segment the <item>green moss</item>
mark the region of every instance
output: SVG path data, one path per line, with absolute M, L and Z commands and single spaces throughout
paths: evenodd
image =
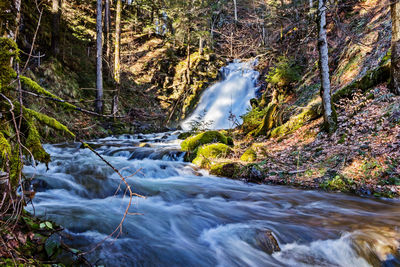
M 23 76 L 20 77 L 22 85 L 29 88 L 29 89 L 38 94 L 53 98 L 59 100 L 63 101 L 62 99 L 57 96 L 46 90 L 34 81 L 27 77 Z M 77 107 L 71 104 L 64 102 L 58 102 L 60 105 L 68 109 L 73 110 L 77 109 Z
M 341 89 L 337 90 L 332 96 L 332 100 L 335 104 L 341 99 L 350 97 L 356 90 L 360 90 L 363 92 L 381 83 L 389 80 L 390 76 L 390 61 L 387 62 L 372 70 L 367 71 L 364 76 L 360 79 L 353 82 L 346 86 Z
M 184 132 L 178 135 L 178 139 L 183 140 L 188 138 L 192 136 L 194 134 L 191 132 Z
M 4 93 L 5 89 L 9 84 L 11 81 L 12 77 L 15 77 L 15 72 L 11 66 L 10 65 L 10 61 L 11 57 L 15 57 L 17 61 L 18 59 L 19 51 L 17 46 L 15 42 L 9 38 L 1 37 L 0 38 L 0 93 Z
M 11 153 L 11 146 L 7 140 L 4 136 L 2 132 L 0 132 L 0 146 L 1 164 L 0 166 L 3 170 L 4 168 L 4 166 L 3 165 L 6 159 L 10 157 Z
M 24 113 L 35 118 L 40 122 L 52 128 L 68 134 L 72 137 L 75 137 L 75 134 L 74 134 L 64 125 L 53 118 L 50 117 L 42 113 L 40 113 L 31 109 L 25 108 L 24 106 L 23 111 Z
M 194 152 L 198 147 L 206 144 L 217 143 L 228 144 L 228 142 L 227 137 L 217 131 L 209 131 L 202 133 L 192 137 L 190 137 L 185 140 L 181 143 L 181 150 L 183 151 Z
M 267 78 L 266 80 L 273 85 L 280 87 L 287 87 L 291 85 L 293 83 L 299 81 L 301 77 L 300 72 L 301 74 L 301 69 L 297 63 L 292 59 L 290 59 L 284 56 L 279 57 L 279 58 L 275 68 L 274 68 L 268 73 Z
M 340 175 L 336 175 L 335 177 L 326 181 L 319 186 L 322 186 L 320 187 L 328 190 L 337 191 L 347 192 L 349 190 L 348 185 L 345 181 Z
M 264 135 L 268 136 L 269 135 L 269 131 L 276 125 L 276 116 L 278 104 L 277 103 L 273 103 L 271 102 L 267 107 L 265 116 L 264 116 L 261 124 L 256 130 L 251 133 L 251 135 L 255 136 Z
M 243 161 L 248 162 L 253 162 L 257 159 L 257 155 L 255 151 L 251 148 L 250 148 L 246 150 L 243 154 L 240 159 Z
M 303 111 L 303 112 L 296 116 L 289 118 L 291 119 L 284 124 L 272 130 L 271 135 L 274 138 L 283 136 L 293 132 L 303 126 L 308 122 L 312 120 L 316 119 L 322 115 L 322 109 L 321 102 L 319 101 L 312 101 Z
M 219 143 L 215 143 L 217 144 L 211 144 L 202 146 L 198 149 L 196 157 L 192 162 L 193 163 L 200 167 L 209 167 L 214 159 L 225 158 L 233 152 L 233 151 L 230 147 L 225 144 Z
M 223 162 L 225 163 L 220 163 L 212 164 L 210 168 L 210 174 L 219 176 L 224 177 L 233 178 L 237 177 L 240 172 L 241 167 L 238 163 L 230 162 Z
M 43 163 L 48 164 L 50 161 L 50 156 L 43 148 L 40 140 L 40 136 L 34 124 L 33 120 L 29 121 L 28 136 L 25 142 L 25 146 L 32 154 L 35 160 L 37 160 Z

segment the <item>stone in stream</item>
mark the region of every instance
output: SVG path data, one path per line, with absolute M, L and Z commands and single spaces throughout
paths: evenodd
M 275 237 L 273 236 L 272 231 L 268 230 L 260 233 L 259 233 L 256 239 L 257 245 L 264 251 L 269 254 L 273 254 L 272 253 L 281 251 L 281 250 Z

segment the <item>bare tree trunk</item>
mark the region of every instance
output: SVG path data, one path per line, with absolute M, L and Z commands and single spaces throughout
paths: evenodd
M 116 22 L 115 41 L 114 62 L 114 79 L 116 86 L 116 91 L 113 97 L 112 112 L 114 114 L 116 114 L 118 109 L 118 101 L 120 86 L 120 46 L 121 24 L 122 2 L 122 0 L 117 0 L 116 15 Z
M 204 41 L 202 36 L 200 36 L 199 39 L 199 55 L 201 56 L 203 53 L 203 49 Z
M 191 80 L 190 73 L 190 65 L 191 61 L 190 54 L 190 47 L 191 35 L 190 26 L 187 31 L 188 40 L 187 49 L 187 61 L 186 78 L 186 82 L 188 86 L 190 83 L 190 78 Z
M 97 47 L 96 60 L 97 64 L 96 75 L 96 96 L 95 109 L 97 113 L 102 113 L 103 109 L 103 87 L 102 66 L 102 0 L 97 0 L 97 16 L 96 23 L 97 43 Z
M 105 0 L 105 5 L 104 24 L 104 36 L 105 40 L 104 41 L 106 48 L 106 59 L 109 63 L 110 61 L 111 46 L 110 29 L 110 24 L 111 26 L 110 17 L 110 0 Z
M 53 56 L 57 57 L 60 51 L 59 45 L 60 37 L 60 30 L 61 8 L 61 0 L 53 0 L 52 3 L 52 8 L 53 24 L 51 30 L 52 30 L 51 43 L 51 49 Z
M 238 21 L 237 6 L 237 0 L 234 0 L 234 11 L 235 21 L 237 22 Z
M 390 5 L 391 9 L 392 31 L 391 54 L 391 85 L 392 89 L 395 94 L 400 95 L 400 2 L 397 0 L 391 0 Z
M 330 85 L 329 66 L 328 45 L 327 41 L 326 20 L 326 0 L 319 0 L 318 15 L 318 25 L 319 31 L 318 38 L 319 60 L 320 73 L 321 81 L 321 94 L 323 106 L 324 118 L 324 126 L 325 130 L 329 133 L 333 133 L 336 128 L 336 117 L 331 101 L 331 90 Z

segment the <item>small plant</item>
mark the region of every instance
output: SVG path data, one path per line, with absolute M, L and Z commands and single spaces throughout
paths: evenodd
M 291 86 L 291 84 L 296 82 L 300 80 L 301 76 L 301 68 L 296 64 L 295 60 L 287 58 L 286 56 L 279 57 L 276 66 L 267 74 L 266 81 L 275 86 L 280 87 L 287 87 Z
M 204 109 L 196 118 L 189 122 L 190 127 L 190 131 L 193 132 L 206 131 L 210 129 L 210 128 L 214 123 L 215 122 L 211 120 L 207 121 L 204 121 L 204 118 L 206 114 L 206 109 Z
M 241 117 L 243 121 L 242 126 L 242 130 L 247 133 L 250 132 L 255 129 L 261 124 L 262 120 L 262 119 L 265 115 L 267 110 L 265 109 L 261 109 L 258 107 L 254 107 L 256 108 L 249 109 L 247 113 L 241 116 Z

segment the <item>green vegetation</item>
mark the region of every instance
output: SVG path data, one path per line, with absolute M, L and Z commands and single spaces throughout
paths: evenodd
M 233 151 L 230 147 L 225 144 L 217 143 L 215 144 L 204 145 L 199 148 L 196 154 L 196 156 L 192 162 L 193 163 L 200 167 L 209 167 L 212 163 L 213 160 L 218 159 L 225 158 L 230 155 Z
M 248 162 L 253 162 L 257 159 L 257 155 L 255 151 L 251 148 L 250 148 L 246 150 L 243 154 L 240 159 L 243 161 Z
M 295 61 L 284 56 L 279 57 L 275 67 L 269 72 L 266 78 L 267 82 L 271 84 L 280 88 L 290 87 L 293 83 L 298 82 L 301 78 L 301 69 L 299 65 Z
M 217 131 L 208 131 L 189 138 L 185 140 L 181 143 L 181 147 L 182 151 L 193 152 L 199 147 L 206 144 L 217 143 L 221 143 L 227 145 L 228 145 L 228 138 L 224 135 L 220 133 Z

